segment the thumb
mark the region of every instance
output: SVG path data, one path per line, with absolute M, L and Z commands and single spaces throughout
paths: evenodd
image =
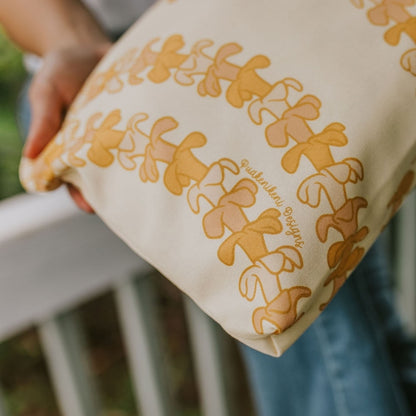
M 32 117 L 27 140 L 23 152 L 24 156 L 30 158 L 36 158 L 46 146 L 54 137 L 59 130 L 61 126 L 63 118 L 63 112 L 65 107 L 63 99 L 54 87 L 52 83 L 49 83 L 44 80 L 36 80 L 36 77 L 33 82 L 29 95 Z

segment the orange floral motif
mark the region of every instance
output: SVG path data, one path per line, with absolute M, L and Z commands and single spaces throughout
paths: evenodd
M 285 170 L 290 173 L 294 173 L 298 168 L 302 154 L 307 157 L 318 171 L 328 167 L 334 165 L 335 161 L 330 150 L 330 146 L 344 146 L 348 142 L 347 138 L 343 132 L 345 130 L 345 126 L 340 123 L 330 123 L 320 134 L 315 134 L 308 139 L 306 143 L 299 143 L 296 145 L 285 154 L 282 159 L 282 165 Z
M 412 40 L 416 42 L 416 18 L 412 17 L 405 7 L 407 7 L 415 4 L 414 0 L 384 0 L 369 10 L 367 14 L 370 21 L 374 24 L 384 26 L 389 24 L 390 20 L 396 22 L 396 25 L 391 28 L 386 32 L 384 37 L 387 43 L 392 45 L 396 45 L 399 43 L 401 34 L 406 33 Z
M 321 194 L 325 194 L 334 212 L 341 208 L 347 201 L 346 183 L 355 183 L 363 178 L 363 167 L 360 161 L 354 158 L 348 158 L 343 161 L 321 170 L 319 173 L 312 175 L 304 180 L 299 187 L 297 195 L 299 200 L 313 207 L 319 206 L 321 202 Z
M 86 89 L 81 92 L 82 99 L 78 105 L 83 106 L 95 98 L 103 92 L 106 91 L 113 94 L 119 92 L 123 88 L 124 84 L 121 77 L 128 69 L 133 58 L 137 52 L 136 48 L 128 51 L 119 59 L 114 62 L 107 71 L 95 73 L 93 73 L 92 77 L 86 85 Z
M 303 87 L 296 79 L 290 78 L 286 78 L 280 81 L 279 81 L 272 86 L 270 92 L 264 96 L 254 100 L 249 104 L 248 112 L 251 119 L 254 123 L 259 125 L 262 124 L 262 118 L 261 114 L 264 110 L 278 119 L 282 118 L 283 113 L 291 108 L 288 99 L 290 88 L 294 89 L 296 91 L 302 91 Z
M 167 39 L 163 46 L 161 52 L 157 56 L 153 65 L 152 70 L 148 74 L 148 79 L 155 83 L 160 83 L 165 81 L 171 76 L 170 69 L 177 68 L 186 60 L 188 56 L 177 52 L 184 46 L 184 42 L 182 36 L 178 35 L 173 35 Z
M 348 200 L 339 210 L 332 214 L 323 215 L 318 220 L 316 226 L 316 231 L 320 241 L 325 242 L 327 239 L 329 228 L 333 228 L 339 232 L 346 241 L 353 233 L 355 233 L 358 227 L 358 213 L 359 209 L 367 207 L 367 202 L 364 198 L 356 197 Z
M 108 167 L 113 163 L 114 157 L 110 150 L 117 149 L 124 136 L 124 131 L 114 129 L 114 126 L 118 124 L 121 120 L 120 110 L 114 110 L 107 116 L 104 119 L 98 127 L 94 127 L 94 124 L 97 119 L 101 118 L 101 114 L 97 113 L 91 116 L 87 124 L 87 133 L 83 140 L 87 143 L 92 143 L 87 153 L 89 160 L 100 167 Z
M 355 7 L 360 8 L 360 9 L 364 7 L 364 0 L 351 0 L 351 2 Z
M 266 138 L 269 144 L 274 147 L 286 147 L 290 136 L 299 143 L 306 142 L 314 133 L 305 120 L 316 120 L 319 116 L 319 110 L 321 106 L 321 102 L 317 97 L 310 95 L 305 95 L 295 105 L 283 113 L 282 118 L 266 127 Z
M 41 176 L 52 178 L 54 170 L 53 166 L 56 166 L 58 172 L 64 166 L 72 166 L 83 167 L 87 162 L 75 154 L 84 146 L 84 140 L 77 140 L 75 136 L 80 124 L 79 120 L 68 118 L 63 125 L 60 137 L 49 143 L 39 160 L 43 159 L 46 164 L 46 166 L 41 167 L 41 163 L 36 169 L 46 169 L 46 171 L 41 174 L 39 170 L 36 171 L 36 177 Z M 65 163 L 62 158 L 65 153 L 68 163 Z
M 80 124 L 79 120 L 73 119 L 75 120 L 68 120 L 65 124 L 62 131 L 63 141 L 65 145 L 64 149 L 67 153 L 68 163 L 73 166 L 80 167 L 84 166 L 87 162 L 75 154 L 82 148 L 84 144 L 83 140 L 76 140 L 76 133 L 78 129 Z
M 371 9 L 367 13 L 368 17 L 371 22 L 375 24 L 384 26 L 388 24 L 392 20 L 397 23 L 398 22 L 402 23 L 407 21 L 411 16 L 405 7 L 411 6 L 415 4 L 414 0 L 386 0 L 376 1 L 372 0 L 377 5 Z
M 232 188 L 230 192 L 225 193 L 218 201 L 218 205 L 206 214 L 203 219 L 203 225 L 205 233 L 208 238 L 219 238 L 223 236 L 225 231 L 225 227 L 234 232 L 241 231 L 247 225 L 248 220 L 242 208 L 253 206 L 256 201 L 257 185 L 252 181 L 248 179 L 242 179 Z
M 218 257 L 225 265 L 232 265 L 234 262 L 234 253 L 236 245 L 240 246 L 250 259 L 252 263 L 268 254 L 268 252 L 263 235 L 266 234 L 278 234 L 282 231 L 283 227 L 279 219 L 280 211 L 274 208 L 270 208 L 260 214 L 257 220 L 248 223 L 239 231 L 235 232 L 222 243 L 218 251 Z
M 117 156 L 119 162 L 124 169 L 128 170 L 132 170 L 136 169 L 137 165 L 136 161 L 134 159 L 144 154 L 146 146 L 148 142 L 148 136 L 138 127 L 139 123 L 146 121 L 149 116 L 145 113 L 137 113 L 129 121 L 123 138 L 119 145 Z
M 320 309 L 323 310 L 329 303 L 347 279 L 348 272 L 353 271 L 357 266 L 365 254 L 365 250 L 361 247 L 354 247 L 355 244 L 362 241 L 368 234 L 368 227 L 363 227 L 357 232 L 352 234 L 343 241 L 337 242 L 331 246 L 328 252 L 328 264 L 331 268 L 335 268 L 328 277 L 323 286 L 326 286 L 332 282 L 333 284 L 332 292 L 328 301 L 320 305 Z
M 149 143 L 146 145 L 144 155 L 144 160 L 140 168 L 140 177 L 144 182 L 148 181 L 155 182 L 158 180 L 159 176 L 156 163 L 158 161 L 168 164 L 173 161 L 177 147 L 168 142 L 162 138 L 163 134 L 168 132 L 177 128 L 178 124 L 172 117 L 164 117 L 156 121 L 151 130 L 149 137 Z
M 236 80 L 240 71 L 240 67 L 227 61 L 229 57 L 238 53 L 242 50 L 241 46 L 235 43 L 229 43 L 221 46 L 214 58 L 212 65 L 209 66 L 206 72 L 205 77 L 198 85 L 198 93 L 203 96 L 209 95 L 213 97 L 218 97 L 221 93 L 220 79 L 231 81 Z
M 270 60 L 266 57 L 262 55 L 258 55 L 249 60 L 239 71 L 235 80 L 232 81 L 226 93 L 226 97 L 229 103 L 235 107 L 240 108 L 243 106 L 245 101 L 249 101 L 256 95 L 262 98 L 266 96 L 271 90 L 271 86 L 256 73 L 256 69 L 267 68 L 270 64 Z
M 295 286 L 288 289 L 284 289 L 279 295 L 264 307 L 257 308 L 253 314 L 253 324 L 254 328 L 258 334 L 279 334 L 294 324 L 302 316 L 297 316 L 297 304 L 301 298 L 311 296 L 311 291 L 308 287 L 300 286 Z
M 249 301 L 253 301 L 259 288 L 266 303 L 274 299 L 276 295 L 282 291 L 280 280 L 280 274 L 284 272 L 293 272 L 294 270 L 303 268 L 303 260 L 299 251 L 295 248 L 291 246 L 281 246 L 274 251 L 255 261 L 252 265 L 245 269 L 240 278 L 239 286 L 241 295 Z
M 164 179 L 165 185 L 169 191 L 176 195 L 181 195 L 184 188 L 189 186 L 191 182 L 191 179 L 200 182 L 209 169 L 193 155 L 191 149 L 201 147 L 206 144 L 206 137 L 201 133 L 195 132 L 188 135 L 176 149 L 173 155 L 172 161 L 169 164 L 165 172 Z
M 65 145 L 62 143 L 58 143 L 52 140 L 44 150 L 39 158 L 35 162 L 33 166 L 33 177 L 39 190 L 44 191 L 49 191 L 58 188 L 63 182 L 57 177 L 55 172 L 60 170 L 64 171 L 68 166 L 62 161 L 61 157 L 64 153 Z
M 411 49 L 407 51 L 402 55 L 401 60 L 401 65 L 403 69 L 409 72 L 413 75 L 416 76 L 416 47 L 415 49 Z
M 402 33 L 406 33 L 416 44 L 416 17 L 411 17 L 405 22 L 399 23 L 390 29 L 386 32 L 384 37 L 387 43 L 391 44 L 391 45 L 395 46 L 399 44 Z
M 391 208 L 391 213 L 390 218 L 392 218 L 398 210 L 402 204 L 404 199 L 409 192 L 412 188 L 413 182 L 414 184 L 415 175 L 414 171 L 408 171 L 403 178 L 398 187 L 396 191 L 390 200 L 387 206 L 389 208 Z
M 94 114 L 87 120 L 85 132 L 81 137 L 77 138 L 76 135 L 80 122 L 76 119 L 68 118 L 64 124 L 60 135 L 57 136 L 55 140 L 51 141 L 41 154 L 35 161 L 33 165 L 33 174 L 37 181 L 37 185 L 40 190 L 52 190 L 57 188 L 63 182 L 56 177 L 58 171 L 61 175 L 72 166 L 81 167 L 86 166 L 86 161 L 75 154 L 80 150 L 89 142 L 91 145 L 87 153 L 87 157 L 94 163 L 99 166 L 106 167 L 110 165 L 114 159 L 113 155 L 110 153 L 110 149 L 115 148 L 122 136 L 123 132 L 112 129 L 120 120 L 120 114 L 117 109 L 105 118 L 101 125 L 96 129 L 93 124 L 103 115 L 99 113 Z
M 371 0 L 376 6 L 368 10 L 367 15 L 370 22 L 375 25 L 382 26 L 386 26 L 392 22 L 396 23 L 386 31 L 384 35 L 384 40 L 390 45 L 395 46 L 399 44 L 403 33 L 407 35 L 412 41 L 416 43 L 416 17 L 411 15 L 407 8 L 411 6 L 415 5 L 415 0 L 380 0 L 382 1 Z M 416 54 L 413 49 L 403 53 L 400 63 L 402 67 L 416 77 Z M 364 0 L 351 0 L 354 5 L 359 8 L 364 8 Z
M 221 197 L 226 194 L 226 190 L 223 184 L 226 170 L 236 175 L 239 173 L 239 167 L 230 159 L 223 158 L 218 161 L 213 163 L 208 169 L 207 173 L 201 181 L 196 183 L 190 187 L 187 195 L 188 203 L 194 213 L 199 213 L 200 209 L 199 202 L 200 198 L 204 198 L 214 207 L 218 206 Z
M 128 82 L 133 85 L 141 84 L 145 80 L 141 77 L 139 77 L 139 74 L 149 67 L 155 65 L 159 53 L 153 51 L 151 48 L 160 38 L 155 38 L 157 39 L 153 39 L 146 44 L 138 57 L 134 59 L 132 64 L 128 71 Z
M 203 52 L 206 48 L 211 46 L 215 43 L 208 39 L 204 39 L 199 41 L 192 47 L 191 52 L 189 56 L 179 67 L 175 74 L 175 79 L 179 84 L 187 86 L 189 85 L 193 85 L 195 81 L 194 76 L 202 75 L 206 74 L 209 68 L 213 63 L 213 59 L 207 55 Z

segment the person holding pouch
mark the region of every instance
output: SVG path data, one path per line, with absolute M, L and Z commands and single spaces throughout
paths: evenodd
M 409 416 L 416 413 L 416 345 L 403 330 L 393 304 L 388 269 L 380 242 L 377 242 L 334 299 L 317 320 L 293 346 L 280 358 L 272 358 L 241 345 L 242 355 L 254 395 L 258 416 L 393 416 Z M 14 42 L 29 55 L 26 59 L 28 70 L 33 73 L 22 97 L 20 115 L 27 138 L 23 153 L 27 158 L 36 158 L 60 129 L 67 110 L 90 73 L 111 46 L 112 42 L 138 18 L 152 4 L 154 0 L 90 0 L 83 2 L 76 0 L 0 0 L 0 23 Z M 67 185 L 69 193 L 79 208 L 90 213 L 94 211 L 74 185 Z

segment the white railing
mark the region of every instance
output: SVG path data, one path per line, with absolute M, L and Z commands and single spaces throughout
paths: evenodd
M 79 212 L 63 191 L 42 196 L 21 195 L 0 203 L 0 341 L 5 339 L 33 325 L 37 326 L 55 391 L 62 414 L 69 416 L 98 416 L 101 412 L 100 401 L 86 363 L 82 360 L 85 343 L 75 309 L 80 303 L 110 288 L 114 291 L 117 309 L 127 353 L 138 408 L 143 416 L 166 416 L 175 414 L 163 363 L 160 339 L 156 323 L 151 320 L 155 306 L 152 279 L 148 277 L 152 269 L 128 248 L 94 216 L 89 216 Z M 202 405 L 202 413 L 206 416 L 225 416 L 230 414 L 229 403 L 222 367 L 223 358 L 219 348 L 219 339 L 224 336 L 221 330 L 197 308 L 193 302 L 185 298 L 185 309 Z M 416 198 L 414 193 L 408 199 L 392 226 L 387 228 L 384 237 L 387 243 L 396 248 L 395 268 L 397 277 L 397 295 L 404 319 L 411 329 L 415 331 L 416 313 L 416 255 Z M 0 389 L 0 416 L 8 415 Z
M 160 338 L 151 310 L 156 307 L 153 294 L 153 279 L 149 278 L 152 269 L 107 229 L 97 217 L 84 214 L 77 210 L 63 191 L 42 196 L 22 195 L 0 202 L 0 341 L 5 339 L 33 325 L 37 327 L 57 399 L 63 416 L 96 416 L 101 414 L 100 402 L 94 382 L 89 374 L 87 363 L 83 361 L 85 346 L 83 335 L 75 310 L 81 302 L 91 298 L 110 288 L 114 291 L 119 320 L 123 335 L 138 408 L 143 416 L 164 416 L 175 414 L 163 363 Z M 218 348 L 218 338 L 224 336 L 216 324 L 206 317 L 192 301 L 185 298 L 185 309 L 195 364 L 203 414 L 209 416 L 229 416 L 225 385 L 222 372 L 222 358 Z M 8 414 L 0 391 L 0 416 Z

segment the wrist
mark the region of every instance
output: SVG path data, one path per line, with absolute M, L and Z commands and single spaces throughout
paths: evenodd
M 10 37 L 22 50 L 39 56 L 43 56 L 53 51 L 67 48 L 82 47 L 88 46 L 93 48 L 97 45 L 108 44 L 109 39 L 97 21 L 80 0 L 39 0 L 35 2 L 29 0 L 0 1 L 0 22 Z
M 45 23 L 45 29 L 38 34 L 37 51 L 38 55 L 43 56 L 51 52 L 64 49 L 83 48 L 87 47 L 91 49 L 98 48 L 103 44 L 107 44 L 111 41 L 98 22 L 85 6 L 80 1 L 70 0 L 53 0 L 53 4 L 48 0 L 49 7 L 45 9 L 45 15 L 43 20 Z
M 97 52 L 108 49 L 111 44 L 110 39 L 103 33 L 98 30 L 94 30 L 83 27 L 80 27 L 79 30 L 75 30 L 71 29 L 64 33 L 56 39 L 46 39 L 39 46 L 38 56 L 42 56 L 59 50 L 74 49 L 78 48 L 83 49 L 87 48 L 93 50 L 97 50 Z
M 78 53 L 85 53 L 95 55 L 97 59 L 101 59 L 112 45 L 112 43 L 108 40 L 98 40 L 94 42 L 93 41 L 87 42 L 70 41 L 64 42 L 64 41 L 56 43 L 52 47 L 44 49 L 40 57 L 45 57 L 48 55 L 57 54 Z

